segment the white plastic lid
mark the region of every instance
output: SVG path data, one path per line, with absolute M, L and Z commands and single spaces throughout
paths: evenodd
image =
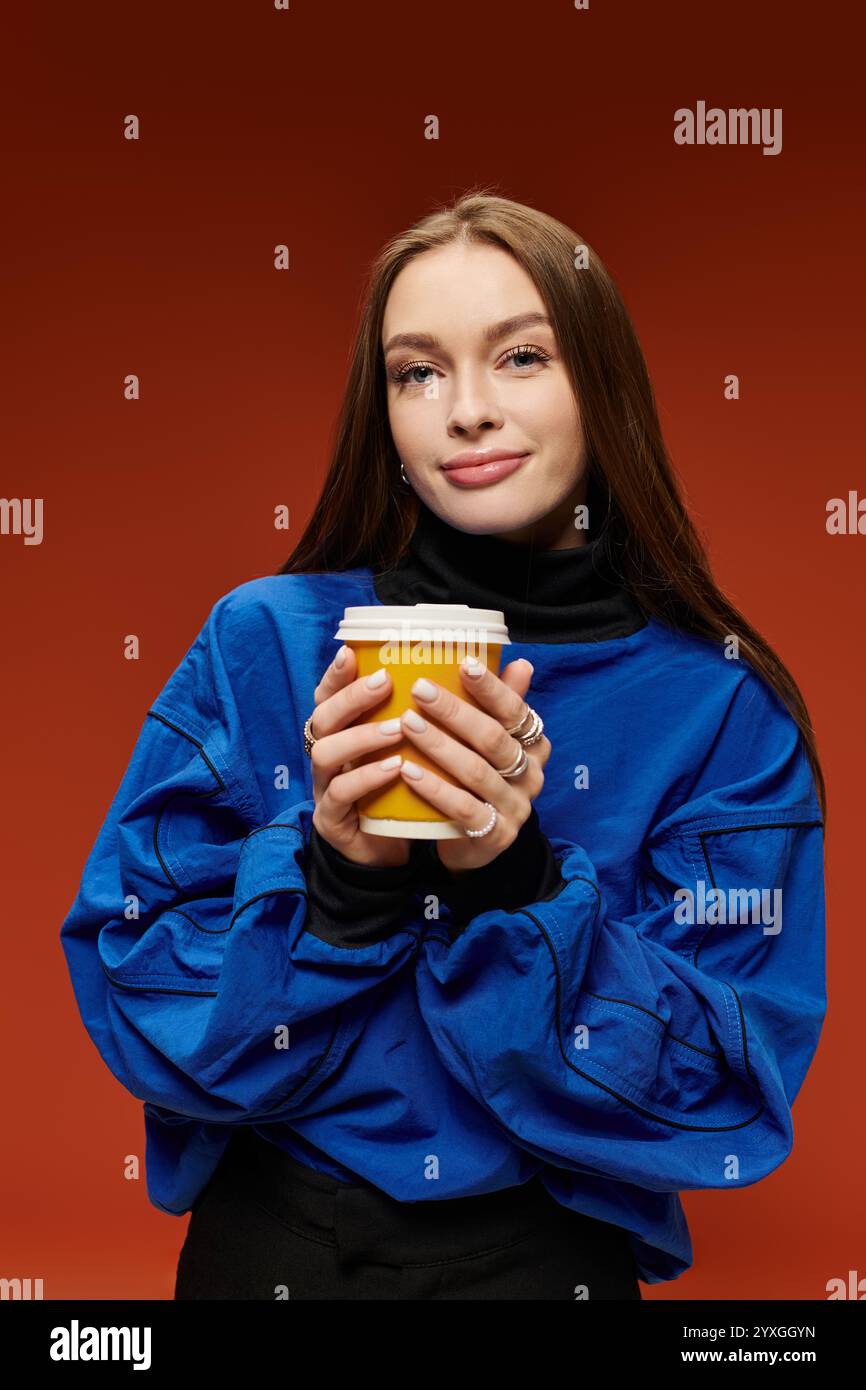
M 465 604 L 439 604 L 420 603 L 413 605 L 378 605 L 345 607 L 343 618 L 334 637 L 339 640 L 376 641 L 400 640 L 419 641 L 441 637 L 471 641 L 483 640 L 492 645 L 511 644 L 503 611 L 472 608 Z

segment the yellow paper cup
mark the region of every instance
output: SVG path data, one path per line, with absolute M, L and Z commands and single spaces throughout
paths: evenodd
M 348 606 L 334 638 L 355 651 L 359 677 L 365 677 L 383 666 L 392 678 L 392 692 L 388 700 L 363 714 L 357 723 L 397 718 L 408 708 L 425 709 L 411 692 L 412 684 L 423 675 L 477 707 L 482 708 L 466 690 L 458 669 L 465 656 L 475 656 L 492 671 L 499 673 L 502 647 L 511 643 L 502 611 L 471 608 L 464 604 Z M 365 833 L 418 839 L 463 838 L 465 829 L 428 803 L 400 777 L 394 783 L 357 801 L 360 827 Z M 443 768 L 425 757 L 414 744 L 405 739 L 395 746 L 389 745 L 388 755 L 399 752 L 453 785 L 462 785 Z M 356 765 L 382 759 L 382 753 L 376 752 L 359 758 Z

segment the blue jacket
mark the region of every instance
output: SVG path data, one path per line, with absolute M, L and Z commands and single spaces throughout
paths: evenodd
M 235 1124 L 250 1124 L 290 1150 L 296 1136 L 344 1169 L 406 1202 L 463 1196 L 522 1182 L 537 1173 L 558 1202 L 629 1230 L 640 1277 L 650 1283 L 677 1278 L 693 1259 L 679 1191 L 751 1185 L 778 1168 L 793 1148 L 792 1106 L 816 1049 L 825 1012 L 823 823 L 802 741 L 782 702 L 743 660 L 727 660 L 716 643 L 669 629 L 654 617 L 632 636 L 582 645 L 514 643 L 502 659 L 526 656 L 536 668 L 530 693 L 554 749 L 535 808 L 558 865 L 556 891 L 512 910 L 482 910 L 461 927 L 423 891 L 403 895 L 402 907 L 378 938 L 350 944 L 308 931 L 307 866 L 314 808 L 310 765 L 300 736 L 345 606 L 378 602 L 368 568 L 339 573 L 280 575 L 246 581 L 219 599 L 183 660 L 152 704 L 60 934 L 83 1022 L 112 1073 L 144 1103 L 148 1196 L 164 1212 L 183 1214 L 212 1175 Z

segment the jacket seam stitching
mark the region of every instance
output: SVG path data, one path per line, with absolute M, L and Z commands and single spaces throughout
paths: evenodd
M 182 728 L 154 710 L 149 710 L 148 716 L 156 719 L 175 731 L 193 745 L 217 783 L 217 787 L 207 791 L 191 792 L 180 789 L 174 790 L 164 799 L 154 817 L 153 834 L 154 853 L 170 885 L 181 892 L 192 885 L 180 860 L 175 857 L 166 843 L 164 855 L 160 847 L 159 836 L 161 825 L 171 803 L 182 796 L 193 798 L 207 798 L 218 796 L 221 792 L 229 794 L 229 806 L 241 815 L 240 807 L 232 802 L 227 784 L 210 758 L 203 743 Z
M 207 753 L 208 730 L 186 712 L 165 703 L 164 707 L 174 718 L 169 718 L 153 705 L 147 712 L 147 717 L 154 718 L 171 728 L 197 748 L 222 790 L 227 792 L 233 809 L 245 820 L 259 818 L 263 808 L 262 798 L 256 786 L 256 800 L 249 793 L 241 781 L 235 778 L 220 756 L 218 760 L 224 771 L 219 770 L 214 759 L 217 755 Z
M 343 1017 L 344 1003 L 337 1006 L 328 1045 L 313 1064 L 310 1072 L 289 1092 L 275 1101 L 271 1111 L 280 1108 L 289 1100 L 298 1103 L 304 1099 L 304 1089 L 312 1089 L 321 1068 L 328 1062 L 342 1033 L 344 1022 Z M 194 997 L 218 997 L 219 990 L 193 990 L 182 988 L 175 989 L 162 986 L 153 987 L 148 984 L 122 983 L 112 976 L 105 964 L 101 962 L 103 971 L 114 987 L 135 992 L 143 992 L 186 995 Z M 329 1069 L 320 1080 L 325 1080 L 339 1062 L 342 1053 L 338 1052 Z M 264 1112 L 254 1123 L 274 1123 L 268 1117 L 268 1112 Z M 138 977 L 145 981 L 152 979 L 171 979 L 172 977 L 158 976 Z
M 587 990 L 582 990 L 580 995 L 602 1001 L 609 1011 L 623 1017 L 627 1017 L 619 1006 L 637 1010 L 661 1025 L 664 1038 L 674 1046 L 686 1048 L 691 1052 L 695 1052 L 711 1061 L 725 1061 L 725 1052 L 711 1050 L 689 1042 L 671 1033 L 664 1019 L 642 1006 L 626 1000 L 610 999 Z M 656 1030 L 645 1027 L 645 1031 L 654 1038 L 660 1038 Z
M 707 829 L 697 832 L 700 850 L 712 889 L 718 891 L 706 842 L 708 835 L 735 834 L 751 830 L 774 829 L 814 828 L 824 824 L 823 820 L 799 821 L 777 821 Z M 704 943 L 715 924 L 707 923 L 690 954 L 692 964 L 697 968 L 697 960 Z M 696 883 L 701 875 L 696 873 Z
M 567 1066 L 585 1080 L 614 1096 L 618 1100 L 657 1123 L 670 1127 L 689 1131 L 708 1132 L 728 1131 L 742 1128 L 758 1119 L 765 1107 L 762 1099 L 760 1107 L 751 1117 L 733 1124 L 711 1126 L 703 1125 L 692 1125 L 666 1118 L 641 1105 L 577 1067 L 568 1056 L 562 1041 L 562 982 L 559 962 L 551 939 L 543 924 L 530 912 L 523 908 L 522 913 L 535 925 L 545 942 L 553 960 L 555 976 L 555 1032 L 560 1053 Z

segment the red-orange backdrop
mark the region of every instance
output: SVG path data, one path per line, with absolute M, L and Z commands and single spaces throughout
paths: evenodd
M 562 218 L 598 251 L 623 289 L 647 356 L 669 445 L 721 582 L 792 667 L 812 711 L 829 786 L 828 889 L 829 1015 L 814 1064 L 794 1109 L 796 1148 L 784 1166 L 753 1188 L 686 1194 L 697 1264 L 679 1282 L 643 1288 L 645 1297 L 825 1299 L 827 1280 L 863 1265 L 861 929 L 863 594 L 866 535 L 827 535 L 826 502 L 866 486 L 862 449 L 863 186 L 859 56 L 842 4 L 745 0 L 703 9 L 690 0 L 624 0 L 577 10 L 571 0 L 348 4 L 241 2 L 20 6 L 7 46 L 4 105 L 6 336 L 3 496 L 44 499 L 43 543 L 3 533 L 4 877 L 2 896 L 5 1012 L 2 1277 L 42 1277 L 45 1297 L 169 1298 L 187 1220 L 160 1214 L 145 1197 L 142 1106 L 109 1073 L 81 1027 L 57 934 L 148 707 L 222 592 L 276 568 L 297 538 L 323 479 L 366 263 L 386 238 L 442 200 L 480 181 Z M 783 150 L 674 143 L 674 110 L 698 104 L 783 109 Z M 277 504 L 291 507 L 291 535 L 273 529 Z M 123 400 L 126 374 L 141 375 L 141 401 Z M 140 634 L 141 660 L 122 658 L 125 634 Z M 139 1181 L 122 1177 L 126 1154 L 142 1157 Z M 273 247 L 290 246 L 290 270 L 273 269 Z M 726 374 L 740 376 L 741 399 L 723 398 Z M 140 117 L 140 140 L 122 138 L 127 115 Z M 424 139 L 424 118 L 439 117 L 440 139 Z

